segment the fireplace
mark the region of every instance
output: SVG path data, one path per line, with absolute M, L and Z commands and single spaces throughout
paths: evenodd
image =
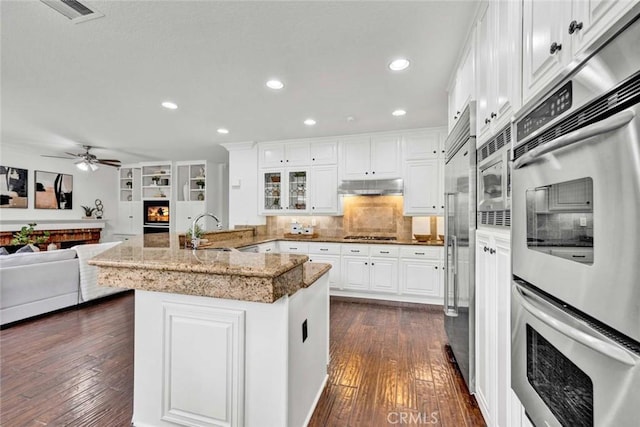
M 170 202 L 167 200 L 144 200 L 143 205 L 144 233 L 154 233 L 169 232 L 170 220 Z

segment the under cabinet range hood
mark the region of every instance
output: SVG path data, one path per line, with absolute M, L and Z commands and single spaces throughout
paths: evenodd
M 367 196 L 390 195 L 403 195 L 403 179 L 382 179 L 380 180 L 343 180 L 338 187 L 338 193 L 342 195 L 356 195 Z

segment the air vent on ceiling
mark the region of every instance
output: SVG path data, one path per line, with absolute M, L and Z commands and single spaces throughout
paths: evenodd
M 69 19 L 74 23 L 78 23 L 97 18 L 103 17 L 104 15 L 98 11 L 90 8 L 78 1 L 74 0 L 42 0 L 40 1 L 49 6 Z

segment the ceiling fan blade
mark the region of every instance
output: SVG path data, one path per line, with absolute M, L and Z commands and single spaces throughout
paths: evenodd
M 116 163 L 109 162 L 101 160 L 97 160 L 97 163 L 102 164 L 108 166 L 116 167 L 120 167 L 121 166 L 120 162 Z
M 81 157 L 84 155 L 82 154 L 73 153 L 65 152 L 65 153 L 65 154 L 75 157 Z
M 45 155 L 40 155 L 43 157 L 58 158 L 70 160 L 74 160 L 77 158 L 73 157 L 65 157 L 61 156 Z
M 121 163 L 121 161 L 116 159 L 96 159 L 97 161 L 106 162 L 117 163 Z

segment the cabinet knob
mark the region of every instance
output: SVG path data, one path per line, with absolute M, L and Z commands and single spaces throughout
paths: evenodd
M 375 174 L 375 171 L 372 171 L 372 174 Z
M 550 54 L 552 55 L 556 53 L 562 49 L 562 44 L 556 43 L 558 42 L 553 42 L 550 47 Z
M 497 115 L 495 112 L 493 112 L 490 114 L 490 118 L 494 118 L 498 116 Z
M 371 265 L 373 266 L 374 264 L 372 261 Z
M 364 265 L 368 265 L 367 261 L 366 263 L 365 261 Z
M 368 172 L 365 172 L 365 175 L 368 175 Z
M 438 151 L 434 150 L 433 153 L 436 154 L 437 152 Z
M 491 254 L 495 254 L 496 250 L 492 248 L 489 250 L 490 255 Z
M 486 124 L 488 124 L 492 121 L 488 118 L 485 118 L 484 123 Z
M 569 25 L 568 32 L 569 34 L 573 34 L 573 33 L 582 29 L 583 27 L 583 22 L 578 22 L 575 20 L 573 20 Z
M 317 159 L 313 158 L 312 157 L 312 161 L 315 161 Z
M 313 206 L 312 209 L 315 209 L 315 206 Z
M 438 268 L 438 266 L 433 267 L 437 270 Z
M 289 162 L 288 158 L 286 161 L 287 162 Z
M 285 161 L 281 160 L 279 161 L 282 163 Z
M 432 208 L 435 209 L 436 207 L 437 206 L 433 205 Z
M 483 249 L 484 252 L 488 252 L 489 250 L 489 248 L 485 246 Z

